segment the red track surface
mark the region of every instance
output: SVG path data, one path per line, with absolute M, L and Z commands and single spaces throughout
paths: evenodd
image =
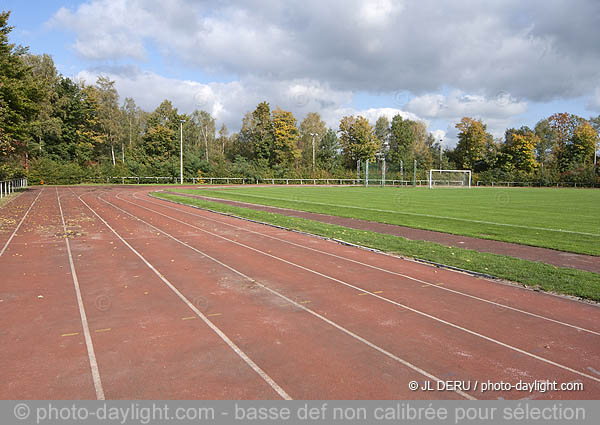
M 599 307 L 489 281 L 266 226 L 150 198 L 147 189 L 117 187 L 105 188 L 55 188 L 33 189 L 0 210 L 0 217 L 8 219 L 0 229 L 0 274 L 0 311 L 2 323 L 0 330 L 0 398 L 11 399 L 103 398 L 238 398 L 363 399 L 492 398 L 600 399 L 600 311 Z M 583 391 L 479 391 L 409 391 L 408 381 L 433 381 L 439 379 L 478 382 L 532 383 L 537 381 L 582 382 Z

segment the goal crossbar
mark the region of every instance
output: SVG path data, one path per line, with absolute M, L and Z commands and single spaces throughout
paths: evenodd
M 471 170 L 451 170 L 433 169 L 429 169 L 429 188 L 433 188 L 435 186 L 435 182 L 439 182 L 454 183 L 458 183 L 462 186 L 465 186 L 465 182 L 468 188 L 471 188 Z M 468 181 L 462 180 L 433 180 L 433 173 L 448 173 L 461 174 L 466 175 Z

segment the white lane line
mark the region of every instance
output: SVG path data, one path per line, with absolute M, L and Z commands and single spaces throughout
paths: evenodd
M 319 272 L 297 264 L 225 237 L 211 232 L 177 219 L 126 200 L 121 198 L 117 198 L 123 201 L 134 205 L 188 226 L 200 231 L 230 242 L 261 254 L 285 263 L 343 285 L 368 294 L 372 296 L 420 315 L 452 327 L 475 336 L 546 363 L 579 375 L 600 383 L 600 379 L 585 373 L 576 370 L 569 367 L 518 348 L 484 335 L 477 332 L 445 320 L 379 295 L 365 289 Z M 102 199 L 105 202 L 109 202 Z
M 575 325 L 530 312 L 469 294 L 456 290 L 445 287 L 404 274 L 379 267 L 317 249 L 313 248 L 263 233 L 248 229 L 198 214 L 192 213 L 184 210 L 148 200 L 140 197 L 135 193 L 133 197 L 139 200 L 194 216 L 221 224 L 240 230 L 282 242 L 301 248 L 329 256 L 397 276 L 432 287 L 500 307 L 551 322 L 585 332 L 600 336 L 600 332 L 595 331 Z M 117 198 L 124 200 L 118 196 Z
M 168 237 L 229 270 L 252 283 L 257 285 L 264 289 L 312 315 L 324 321 L 330 325 L 396 361 L 409 368 L 437 382 L 442 380 L 413 364 L 401 358 L 369 341 L 325 317 L 308 308 L 304 305 L 297 302 L 253 279 L 243 273 L 200 250 L 178 239 L 172 235 L 108 201 L 102 198 L 98 197 L 101 201 L 143 223 Z M 475 400 L 475 398 L 460 390 L 453 390 L 458 394 L 470 400 Z
M 413 213 L 403 211 L 399 211 L 379 209 L 345 205 L 339 205 L 303 200 L 302 201 L 283 198 L 269 197 L 258 195 L 244 194 L 240 196 L 246 196 L 265 199 L 285 201 L 288 202 L 304 203 L 341 208 L 346 208 L 380 212 L 406 215 L 433 218 L 450 220 L 490 225 L 510 227 L 521 228 L 533 230 L 539 230 L 553 232 L 566 233 L 590 236 L 600 237 L 600 234 L 559 229 L 546 228 L 505 223 L 501 223 L 479 220 L 465 219 L 461 218 L 433 215 L 429 214 Z M 230 200 L 226 198 L 215 198 L 221 200 Z M 234 201 L 243 203 L 245 201 L 240 201 L 232 200 Z M 210 198 L 210 197 L 202 195 L 203 197 Z
M 96 357 L 86 314 L 82 298 L 80 287 L 73 260 L 68 236 L 64 238 L 67 249 L 68 255 L 72 278 L 75 289 L 78 305 L 81 321 L 83 328 L 85 341 L 87 350 L 97 399 L 100 400 L 104 400 L 105 398 Z M 65 237 L 67 235 L 67 230 L 65 222 L 59 194 L 58 193 L 58 188 L 56 188 L 56 192 L 64 233 Z
M 144 257 L 136 250 L 112 227 L 93 209 L 78 195 L 78 199 L 116 235 L 134 254 L 143 261 L 145 265 L 157 275 L 184 303 L 199 317 L 249 366 L 274 390 L 285 400 L 293 400 L 266 372 L 265 372 L 223 332 L 216 326 L 199 310 L 168 280 Z
M 0 252 L 0 257 L 3 255 L 7 248 L 28 215 L 34 205 L 43 191 L 44 189 L 42 188 L 24 215 L 21 219 L 17 226 L 14 230 L 9 238 L 4 245 L 1 251 Z

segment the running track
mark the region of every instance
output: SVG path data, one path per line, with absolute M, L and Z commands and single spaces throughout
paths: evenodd
M 600 308 L 590 305 L 338 244 L 333 242 L 162 201 L 148 196 L 149 189 L 118 187 L 47 187 L 31 189 L 0 210 L 0 249 L 0 374 L 1 399 L 434 399 L 525 399 L 600 399 Z M 487 391 L 480 390 L 410 391 L 407 383 L 439 380 L 518 383 L 551 380 L 560 383 L 583 383 L 583 391 Z

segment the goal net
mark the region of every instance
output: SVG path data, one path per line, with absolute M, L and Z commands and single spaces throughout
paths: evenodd
M 471 187 L 471 170 L 435 170 L 429 170 L 429 188 L 440 187 Z

